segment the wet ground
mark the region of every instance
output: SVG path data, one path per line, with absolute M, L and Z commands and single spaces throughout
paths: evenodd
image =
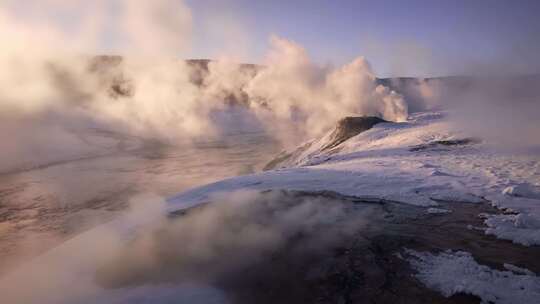
M 277 145 L 262 133 L 243 133 L 224 137 L 219 140 L 210 140 L 182 146 L 147 145 L 134 151 L 122 151 L 104 156 L 52 163 L 28 170 L 14 171 L 8 174 L 0 174 L 0 275 L 14 268 L 22 262 L 45 251 L 86 230 L 115 218 L 127 209 L 130 201 L 141 195 L 151 194 L 160 197 L 167 197 L 189 188 L 225 178 L 255 171 L 278 151 Z
M 447 298 L 423 286 L 414 276 L 414 272 L 406 261 L 399 257 L 404 248 L 434 252 L 450 249 L 470 252 L 479 263 L 503 270 L 503 263 L 509 263 L 526 268 L 534 272 L 540 272 L 540 247 L 525 247 L 485 235 L 479 227 L 483 227 L 482 220 L 478 217 L 478 213 L 494 213 L 499 212 L 486 203 L 441 203 L 442 207 L 453 211 L 446 214 L 426 214 L 427 209 L 388 202 L 379 203 L 365 202 L 349 197 L 343 197 L 333 193 L 313 193 L 284 192 L 281 200 L 285 207 L 297 201 L 312 197 L 325 197 L 323 204 L 343 204 L 347 217 L 330 225 L 321 225 L 307 233 L 300 233 L 288 239 L 285 246 L 265 256 L 258 262 L 218 275 L 211 283 L 225 291 L 233 303 L 480 303 L 480 299 L 470 295 L 460 294 Z M 322 235 L 333 238 L 335 242 L 328 242 L 314 251 L 307 245 L 320 240 Z M 348 233 L 337 233 L 346 227 Z

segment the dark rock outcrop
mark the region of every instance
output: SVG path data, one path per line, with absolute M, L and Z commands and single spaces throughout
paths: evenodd
M 477 138 L 462 138 L 464 139 L 446 140 L 440 140 L 431 142 L 424 144 L 418 145 L 410 148 L 409 150 L 413 152 L 426 150 L 429 149 L 440 149 L 445 147 L 460 146 L 465 146 L 470 145 L 477 144 L 481 142 L 481 140 Z
M 262 168 L 264 171 L 296 165 L 306 160 L 302 158 L 309 158 L 315 156 L 319 156 L 324 153 L 327 153 L 331 154 L 333 150 L 339 147 L 342 143 L 355 136 L 372 128 L 379 123 L 388 122 L 378 117 L 367 116 L 363 117 L 346 117 L 340 120 L 329 134 L 328 133 L 322 137 L 302 145 L 291 152 L 283 151 Z M 309 150 L 313 150 L 307 156 L 305 152 Z
M 340 120 L 330 136 L 330 141 L 321 149 L 322 151 L 329 150 L 336 147 L 350 138 L 370 129 L 375 125 L 386 121 L 378 117 L 369 116 L 367 117 L 346 117 Z

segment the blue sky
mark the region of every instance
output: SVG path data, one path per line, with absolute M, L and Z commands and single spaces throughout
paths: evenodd
M 477 73 L 500 74 L 516 73 L 521 74 L 540 73 L 540 0 L 291 0 L 93 0 L 0 0 L 0 24 L 2 20 L 2 9 L 16 20 L 15 28 L 28 25 L 29 31 L 40 37 L 40 29 L 52 27 L 68 34 L 58 45 L 65 46 L 78 39 L 85 40 L 84 35 L 80 34 L 82 19 L 92 21 L 93 9 L 104 9 L 106 18 L 98 19 L 100 34 L 95 50 L 102 53 L 124 53 L 154 45 L 160 50 L 169 50 L 176 55 L 191 58 L 214 58 L 224 55 L 234 55 L 238 60 L 259 63 L 267 50 L 270 36 L 275 35 L 292 40 L 305 47 L 316 63 L 339 65 L 350 61 L 360 55 L 366 56 L 379 76 L 422 76 L 457 75 Z M 172 25 L 158 13 L 158 20 L 146 19 L 139 28 L 129 24 L 133 36 L 126 40 L 125 29 L 119 29 L 116 22 L 127 5 L 143 10 L 155 3 L 163 4 L 167 13 L 187 10 L 188 22 L 179 24 L 192 36 L 181 31 L 158 41 L 151 39 L 160 35 L 144 34 L 147 28 Z M 176 42 L 188 46 L 179 53 L 166 42 Z M 134 45 L 124 43 L 132 38 L 139 41 Z M 181 1 L 189 7 L 183 8 Z
M 342 64 L 359 55 L 365 55 L 379 75 L 426 76 L 470 73 L 479 70 L 511 70 L 517 73 L 533 73 L 538 71 L 538 55 L 540 51 L 540 1 L 517 0 L 513 1 L 485 0 L 396 0 L 392 1 L 314 0 L 283 1 L 223 0 L 188 0 L 194 19 L 194 48 L 191 54 L 195 57 L 211 57 L 222 52 L 224 48 L 219 31 L 208 31 L 208 26 L 220 28 L 220 23 L 233 24 L 234 32 L 241 32 L 242 39 L 232 43 L 242 50 L 244 59 L 250 61 L 260 61 L 267 47 L 269 35 L 274 34 L 296 41 L 305 47 L 316 61 L 322 63 Z

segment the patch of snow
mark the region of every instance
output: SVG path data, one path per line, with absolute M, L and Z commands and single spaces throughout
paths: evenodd
M 418 273 L 414 276 L 427 287 L 437 291 L 446 297 L 461 293 L 474 295 L 482 298 L 482 303 L 507 304 L 530 303 L 540 303 L 540 278 L 528 270 L 510 266 L 511 271 L 502 271 L 493 269 L 487 266 L 478 264 L 470 253 L 459 251 L 447 251 L 436 254 L 411 250 L 405 250 L 409 256 L 407 260 Z
M 515 243 L 527 246 L 540 245 L 540 200 L 523 197 L 504 194 L 505 195 L 495 195 L 490 198 L 494 206 L 511 214 L 507 214 L 485 215 L 485 223 L 488 227 L 485 232 L 486 234 L 493 235 L 501 239 L 511 240 Z
M 526 246 L 536 245 L 540 245 L 540 227 L 538 224 L 538 216 L 534 216 L 529 214 L 499 214 L 490 216 L 485 220 L 485 224 L 489 227 L 485 231 L 486 234 L 495 236 L 501 239 L 511 240 L 512 242 Z
M 540 190 L 536 189 L 539 187 L 534 187 L 529 184 L 523 183 L 521 183 L 521 184 L 509 186 L 504 189 L 502 193 L 506 195 L 517 197 L 522 197 L 534 199 L 540 199 Z
M 243 189 L 260 190 L 280 189 L 306 191 L 333 191 L 345 195 L 358 197 L 373 201 L 395 201 L 420 206 L 434 206 L 438 205 L 425 194 L 414 192 L 416 177 L 414 173 L 407 173 L 400 176 L 394 176 L 395 168 L 365 171 L 359 171 L 352 163 L 344 167 L 328 166 L 319 166 L 279 170 L 232 178 L 190 190 L 168 199 L 168 211 L 171 212 L 197 205 L 208 200 L 211 195 L 220 192 L 230 192 Z M 358 169 L 368 169 L 371 165 L 365 164 Z
M 525 268 L 519 267 L 512 264 L 506 263 L 504 263 L 503 266 L 506 269 L 515 273 L 519 274 L 523 274 L 532 276 L 536 276 L 537 275 L 533 272 Z

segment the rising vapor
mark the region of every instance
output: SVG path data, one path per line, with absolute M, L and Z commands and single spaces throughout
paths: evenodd
M 305 49 L 293 42 L 279 37 L 273 37 L 264 64 L 247 69 L 227 58 L 210 62 L 207 67 L 192 64 L 173 58 L 189 48 L 192 23 L 190 10 L 180 1 L 98 1 L 94 2 L 49 0 L 44 11 L 42 3 L 9 1 L 0 6 L 1 44 L 6 51 L 0 55 L 0 88 L 0 101 L 3 136 L 18 134 L 14 141 L 2 143 L 1 172 L 23 166 L 33 166 L 75 156 L 99 153 L 100 148 L 81 143 L 79 137 L 89 129 L 105 130 L 159 140 L 169 144 L 187 143 L 191 138 L 214 136 L 221 127 L 216 125 L 212 115 L 231 106 L 223 100 L 245 100 L 243 104 L 267 131 L 285 145 L 317 135 L 329 128 L 344 115 L 376 115 L 390 121 L 404 121 L 407 116 L 407 105 L 401 96 L 376 83 L 374 74 L 366 60 L 361 57 L 342 67 L 334 69 L 319 66 L 311 61 Z M 112 35 L 124 56 L 119 61 L 111 60 L 96 63 L 97 58 L 87 54 L 95 51 L 101 40 L 110 39 Z M 49 18 L 56 14 L 79 19 L 73 24 L 62 23 L 62 18 Z M 128 95 L 111 94 L 111 86 L 117 91 L 130 90 Z M 104 32 L 104 28 L 113 28 L 112 32 Z M 198 82 L 195 75 L 202 75 Z M 21 19 L 21 9 L 25 10 Z

